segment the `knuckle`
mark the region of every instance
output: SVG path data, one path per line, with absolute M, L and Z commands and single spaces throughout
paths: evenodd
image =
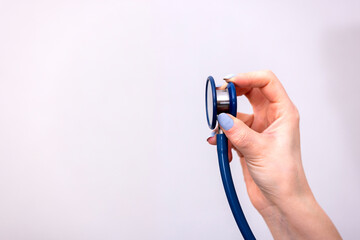
M 270 77 L 274 77 L 275 75 L 272 70 L 268 69 L 267 69 L 263 71 L 265 75 Z
M 292 105 L 292 110 L 291 108 L 290 115 L 291 117 L 294 121 L 299 122 L 300 120 L 300 115 L 298 110 L 296 106 L 294 105 Z
M 262 77 L 263 78 L 267 80 L 268 84 L 272 82 L 277 82 L 279 81 L 277 77 L 273 71 L 268 69 L 264 70 L 263 69 L 260 73 L 260 74 Z

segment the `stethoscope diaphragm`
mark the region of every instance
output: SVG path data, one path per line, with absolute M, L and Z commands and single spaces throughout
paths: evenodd
M 216 89 L 214 78 L 212 76 L 208 76 L 206 83 L 205 96 L 206 112 L 207 122 L 210 129 L 215 129 L 217 122 L 217 115 L 223 113 L 228 113 L 236 117 L 237 109 L 237 102 L 236 91 L 235 87 L 233 83 L 228 83 L 225 89 Z

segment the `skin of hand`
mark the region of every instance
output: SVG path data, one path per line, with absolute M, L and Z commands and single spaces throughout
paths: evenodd
M 225 81 L 234 83 L 238 96 L 245 95 L 252 105 L 253 114 L 238 113 L 236 118 L 227 113 L 228 121 L 233 121 L 232 127 L 227 130 L 220 125 L 229 140 L 229 146 L 235 150 L 240 158 L 244 179 L 249 197 L 253 205 L 263 217 L 275 239 L 342 239 L 334 225 L 315 199 L 306 179 L 301 159 L 299 121 L 299 112 L 288 96 L 280 81 L 270 70 L 238 74 Z M 211 145 L 216 145 L 216 135 L 207 139 Z

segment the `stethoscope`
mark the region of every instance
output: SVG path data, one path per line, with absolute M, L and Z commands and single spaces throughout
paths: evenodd
M 231 174 L 228 156 L 228 139 L 219 126 L 218 132 L 216 136 L 219 165 L 222 180 L 228 202 L 238 227 L 245 240 L 251 239 L 255 239 L 255 238 L 248 224 L 241 207 L 237 196 Z M 214 78 L 209 76 L 206 82 L 205 97 L 207 121 L 210 129 L 214 129 L 217 124 L 217 115 L 221 113 L 228 113 L 236 117 L 237 111 L 237 99 L 235 87 L 233 83 L 228 83 L 226 89 L 216 89 Z

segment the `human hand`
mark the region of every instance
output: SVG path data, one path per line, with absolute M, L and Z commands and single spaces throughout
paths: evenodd
M 244 179 L 249 197 L 254 206 L 264 218 L 275 238 L 302 238 L 311 239 L 315 237 L 325 239 L 337 239 L 341 238 L 331 221 L 317 203 L 313 195 L 306 179 L 301 160 L 299 124 L 299 112 L 291 101 L 277 77 L 270 71 L 258 71 L 239 74 L 227 80 L 235 85 L 238 96 L 245 95 L 251 103 L 253 110 L 253 114 L 238 113 L 236 118 L 228 114 L 219 114 L 218 119 L 220 126 L 228 138 L 230 143 L 239 155 L 242 167 Z M 216 137 L 210 137 L 207 141 L 211 144 L 216 144 Z

